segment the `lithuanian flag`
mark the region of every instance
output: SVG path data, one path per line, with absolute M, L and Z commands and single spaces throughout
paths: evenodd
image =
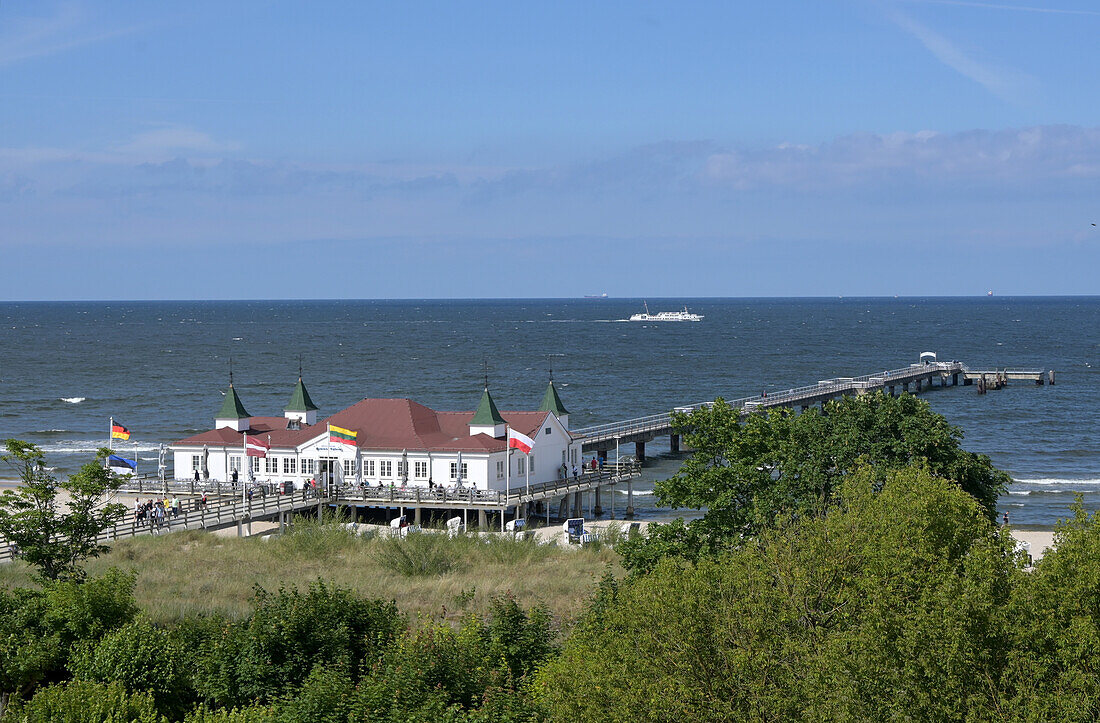
M 128 440 L 130 437 L 130 431 L 125 426 L 112 422 L 111 429 L 111 438 L 115 439 Z
M 330 441 L 351 445 L 356 445 L 357 432 L 330 424 L 329 427 L 329 437 Z

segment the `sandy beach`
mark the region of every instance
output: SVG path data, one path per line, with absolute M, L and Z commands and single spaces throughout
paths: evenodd
M 1017 542 L 1026 544 L 1029 548 L 1032 559 L 1036 562 L 1041 559 L 1048 549 L 1053 549 L 1054 545 L 1054 531 L 1051 529 L 1010 529 L 1010 533 Z

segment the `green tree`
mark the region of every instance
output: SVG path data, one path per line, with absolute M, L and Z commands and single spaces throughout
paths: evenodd
M 738 548 L 691 563 L 679 558 L 664 559 L 653 571 L 600 591 L 600 604 L 566 643 L 562 654 L 540 669 L 534 691 L 543 713 L 549 720 L 668 721 L 781 720 L 991 720 L 1001 718 L 1003 672 L 1012 646 L 1010 604 L 1015 588 L 1027 582 L 1007 535 L 986 518 L 977 502 L 954 484 L 917 467 L 881 475 L 869 467 L 852 472 L 842 483 L 839 502 L 823 516 L 786 517 Z
M 1054 548 L 1047 551 L 1027 580 L 1027 585 L 1018 588 L 1013 600 L 1011 629 L 1014 641 L 1007 674 L 1011 682 L 1006 685 L 1006 707 L 1016 711 L 1021 720 L 1094 721 L 1100 719 L 1100 513 L 1087 514 L 1078 499 L 1071 518 L 1061 522 L 1056 529 Z
M 926 465 L 931 474 L 951 480 L 977 500 L 985 516 L 995 518 L 997 497 L 1010 477 L 993 467 L 988 457 L 961 449 L 962 432 L 930 409 L 926 402 L 906 393 L 897 397 L 879 393 L 858 397 L 847 397 L 827 404 L 825 415 L 813 409 L 799 414 L 783 409 L 743 416 L 720 399 L 714 405 L 676 416 L 675 425 L 694 452 L 675 476 L 654 486 L 659 501 L 674 508 L 705 509 L 703 518 L 673 527 L 651 526 L 648 536 L 625 541 L 620 547 L 626 567 L 637 572 L 651 568 L 657 560 L 672 554 L 690 559 L 730 547 L 792 515 L 798 517 L 821 515 L 837 502 L 842 480 L 858 466 L 870 464 L 881 481 L 888 472 L 917 463 Z
M 21 485 L 0 495 L 0 536 L 16 549 L 17 555 L 36 568 L 41 580 L 82 579 L 85 573 L 79 563 L 89 557 L 96 557 L 110 549 L 97 541 L 98 535 L 121 519 L 126 512 L 122 504 L 102 504 L 105 495 L 118 487 L 102 462 L 103 449 L 96 461 L 86 464 L 66 481 L 60 482 L 46 470 L 44 453 L 36 445 L 9 438 L 4 444 L 7 451 L 0 458 L 18 471 Z

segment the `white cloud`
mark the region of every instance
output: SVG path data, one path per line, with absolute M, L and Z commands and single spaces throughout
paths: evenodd
M 1000 68 L 976 60 L 942 35 L 900 11 L 894 10 L 888 13 L 892 21 L 915 38 L 938 60 L 945 65 L 977 83 L 993 94 L 1006 101 L 1019 102 L 1027 88 L 1034 83 L 1033 79 L 1019 72 Z
M 1092 10 L 1069 9 L 1029 6 L 1025 6 L 983 2 L 979 2 L 968 0 L 907 0 L 912 3 L 943 5 L 1010 11 L 1045 14 L 1068 15 L 1100 16 L 1100 11 Z
M 39 57 L 46 57 L 84 46 L 108 40 L 134 32 L 137 27 L 109 28 L 97 27 L 81 6 L 72 2 L 55 5 L 55 12 L 45 16 L 8 19 L 7 29 L 0 33 L 0 67 Z
M 156 157 L 194 152 L 205 154 L 223 153 L 239 150 L 240 146 L 236 143 L 215 141 L 209 134 L 186 127 L 168 126 L 140 133 L 127 143 L 117 147 L 117 151 L 127 154 Z

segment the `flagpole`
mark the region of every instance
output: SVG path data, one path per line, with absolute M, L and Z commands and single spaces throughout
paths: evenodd
M 108 435 L 109 442 L 109 449 L 113 451 L 113 428 L 114 424 L 113 421 L 113 417 L 109 417 L 109 437 Z
M 505 437 L 506 441 L 506 485 L 505 506 L 502 512 L 501 527 L 503 533 L 505 529 L 505 518 L 508 498 L 510 491 L 510 461 L 511 451 L 509 427 L 506 424 L 506 433 Z

